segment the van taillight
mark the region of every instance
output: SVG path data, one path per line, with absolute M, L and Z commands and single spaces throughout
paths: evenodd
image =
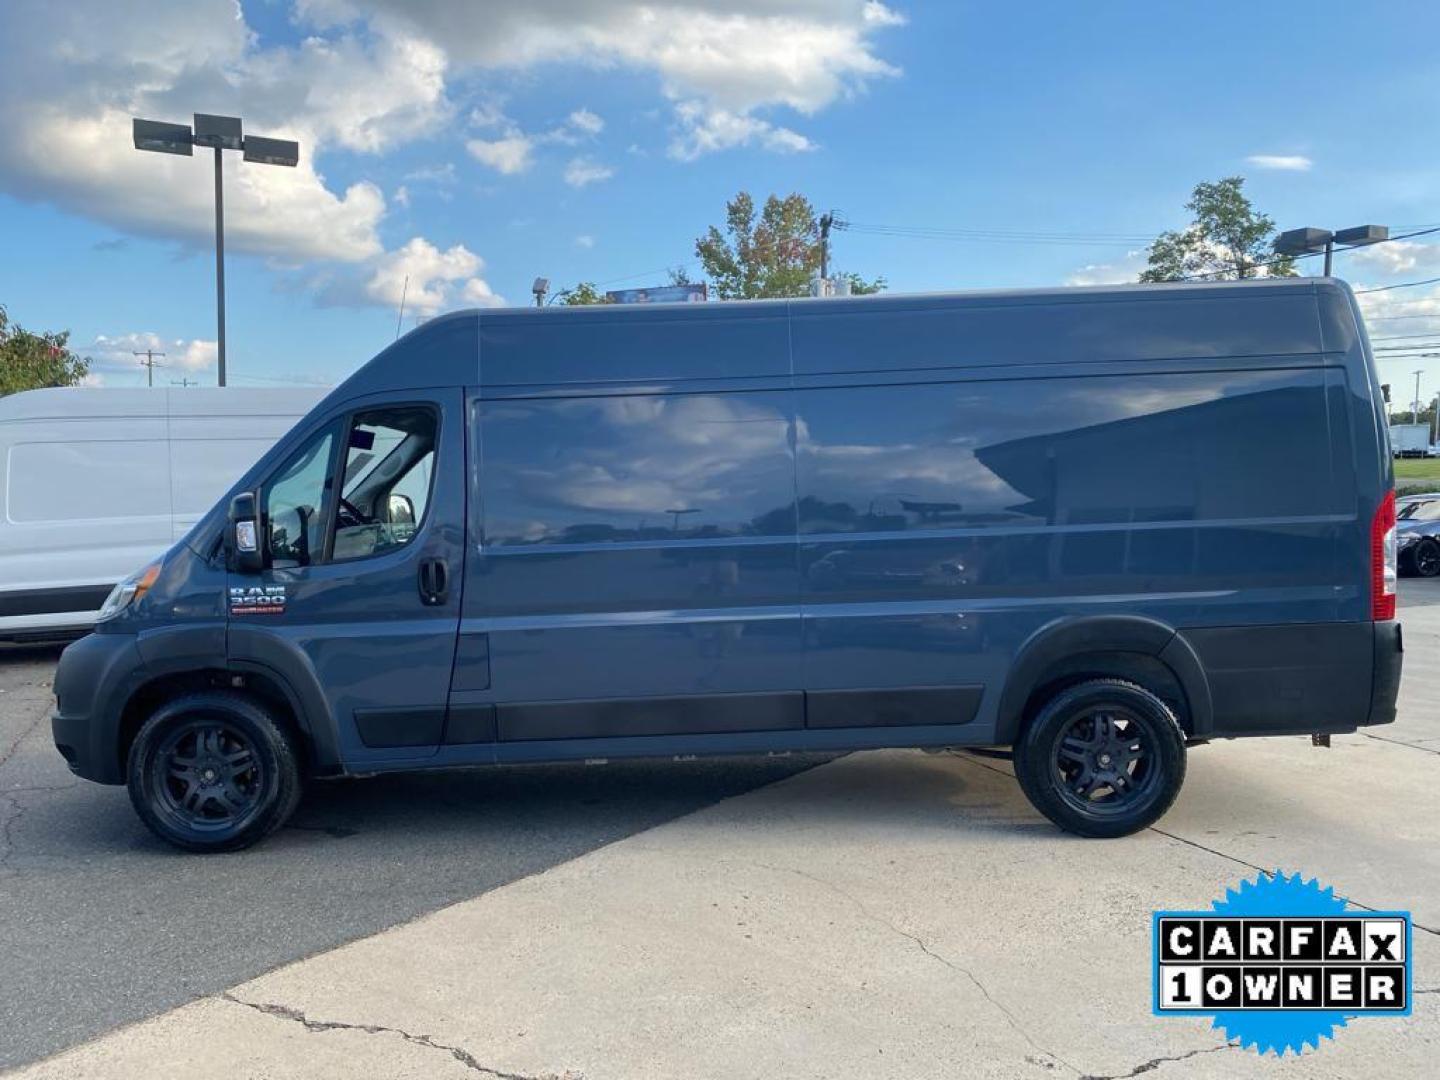
M 1372 620 L 1378 621 L 1393 620 L 1396 614 L 1397 554 L 1396 545 L 1396 503 L 1394 490 L 1386 493 L 1374 515 L 1371 531 L 1371 580 Z

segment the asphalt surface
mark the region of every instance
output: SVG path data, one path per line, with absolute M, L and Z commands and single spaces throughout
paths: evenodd
M 51 684 L 58 648 L 12 648 L 0 651 L 0 1070 L 37 1058 L 307 956 L 477 895 L 738 793 L 794 774 L 829 758 L 821 756 L 517 768 L 334 781 L 312 785 L 291 825 L 253 850 L 226 856 L 188 857 L 156 841 L 134 816 L 124 789 L 79 781 L 68 773 L 50 738 Z

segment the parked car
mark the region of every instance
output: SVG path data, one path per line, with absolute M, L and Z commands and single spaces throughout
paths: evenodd
M 1397 507 L 1397 533 L 1398 567 L 1400 574 L 1433 577 L 1440 573 L 1440 495 L 1410 496 Z
M 66 649 L 56 676 L 55 744 L 77 775 L 127 785 L 138 815 L 163 839 L 192 850 L 234 849 L 257 841 L 291 814 L 305 778 L 506 763 L 892 747 L 1011 746 L 1022 790 L 1057 825 L 1088 837 L 1122 836 L 1156 821 L 1181 789 L 1188 742 L 1240 736 L 1338 732 L 1393 721 L 1402 653 L 1395 615 L 1395 494 L 1380 388 L 1352 291 L 1334 280 L 1282 280 L 847 299 L 469 311 L 431 320 L 380 354 L 327 397 L 172 548 L 115 589 L 93 634 Z
M 88 629 L 115 584 L 171 547 L 235 480 L 322 397 L 322 389 L 185 389 L 65 388 L 27 391 L 0 399 L 0 639 L 48 638 Z

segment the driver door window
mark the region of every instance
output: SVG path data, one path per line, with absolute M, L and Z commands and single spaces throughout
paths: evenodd
M 412 541 L 423 521 L 430 496 L 435 457 L 437 426 L 435 413 L 429 408 L 408 406 L 368 411 L 355 416 L 350 429 L 332 547 L 333 561 L 361 558 L 392 551 Z
M 262 502 L 266 533 L 267 561 L 270 566 L 280 568 L 304 567 L 323 560 L 326 497 L 332 465 L 335 430 L 333 426 L 318 435 L 296 453 L 265 488 Z

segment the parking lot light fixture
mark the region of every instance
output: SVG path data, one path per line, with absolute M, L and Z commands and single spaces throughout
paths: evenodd
M 217 310 L 217 385 L 226 386 L 226 339 L 224 285 L 224 222 L 222 154 L 225 150 L 242 151 L 243 160 L 256 163 L 292 167 L 298 164 L 298 142 L 243 134 L 242 118 L 207 114 L 193 114 L 193 126 L 133 118 L 132 132 L 135 149 L 192 157 L 194 146 L 213 148 L 214 153 L 216 284 Z
M 1323 275 L 1331 276 L 1334 247 L 1339 244 L 1346 248 L 1360 247 L 1389 240 L 1389 230 L 1387 226 L 1365 225 L 1343 229 L 1334 232 L 1312 227 L 1299 228 L 1283 232 L 1274 240 L 1273 248 L 1278 255 L 1302 255 L 1323 251 L 1325 255 Z

